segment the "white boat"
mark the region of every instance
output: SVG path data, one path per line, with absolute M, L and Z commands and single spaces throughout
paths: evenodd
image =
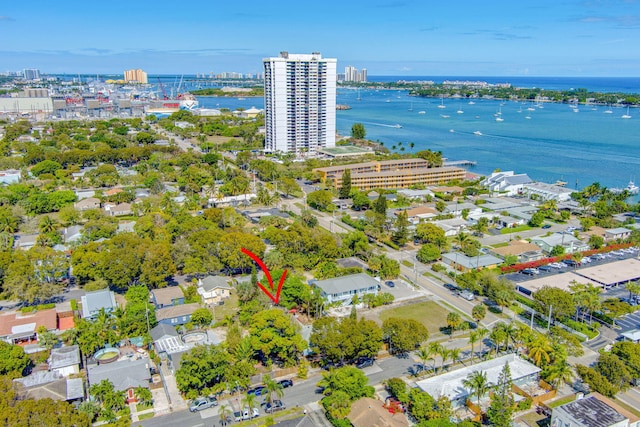
M 437 108 L 444 109 L 447 107 L 444 104 L 444 99 L 445 98 L 441 97 L 441 104 L 437 106 L 439 107 Z
M 505 120 L 501 117 L 496 117 L 495 121 L 498 122 L 502 122 Z
M 449 131 L 450 133 L 454 133 L 456 131 L 454 129 L 450 129 Z
M 413 110 L 413 107 L 411 102 L 410 104 L 410 106 L 408 110 L 410 112 L 414 111 Z
M 400 124 L 396 124 L 392 127 L 397 128 L 402 128 L 402 126 Z
M 465 112 L 461 109 L 458 109 L 457 112 L 457 114 L 462 114 Z
M 608 104 L 606 108 L 604 111 L 605 114 L 612 114 L 613 112 L 609 106 Z
M 482 136 L 482 133 L 479 131 L 474 131 L 473 134 L 478 136 Z
M 622 115 L 621 118 L 626 119 L 630 119 L 631 117 L 631 115 L 629 113 L 629 105 L 627 108 L 627 113 Z
M 531 117 L 532 116 L 528 115 L 524 118 L 527 119 L 531 119 Z
M 384 102 L 389 103 L 392 101 L 388 99 Z
M 637 195 L 640 191 L 640 187 L 636 186 L 633 180 L 630 180 L 626 188 L 613 188 L 612 187 L 611 192 L 616 193 L 621 193 L 626 190 L 628 192 L 633 195 Z
M 449 115 L 445 115 L 441 114 L 440 117 L 443 118 L 449 118 L 450 116 Z
M 495 120 L 497 122 L 502 122 L 505 120 L 500 116 L 502 116 L 501 107 L 500 107 L 499 111 L 493 115 L 496 117 Z
M 468 105 L 469 103 L 469 105 L 473 105 L 476 103 L 473 101 L 469 101 Z
M 419 114 L 426 114 L 426 111 L 422 110 L 417 113 Z

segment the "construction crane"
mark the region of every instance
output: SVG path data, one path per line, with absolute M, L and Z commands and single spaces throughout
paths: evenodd
M 168 97 L 161 81 L 160 77 L 157 78 L 163 97 L 163 100 L 167 100 L 168 98 Z

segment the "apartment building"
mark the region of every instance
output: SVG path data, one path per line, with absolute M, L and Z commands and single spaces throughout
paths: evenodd
M 294 153 L 298 156 L 315 155 L 319 149 L 335 146 L 336 123 L 336 75 L 337 59 L 323 58 L 320 53 L 304 54 L 291 54 L 281 51 L 280 56 L 263 59 L 264 66 L 265 132 L 265 151 L 272 152 Z
M 334 166 L 314 169 L 320 178 L 322 182 L 332 181 L 334 187 L 339 188 L 342 184 L 342 176 L 348 168 L 351 173 L 351 186 L 363 191 L 378 188 L 406 188 L 416 185 L 435 185 L 457 180 L 465 180 L 466 170 L 456 167 L 429 167 L 429 161 L 419 158 L 378 161 L 346 165 Z
M 147 84 L 148 80 L 147 73 L 140 69 L 133 69 L 124 71 L 124 78 L 125 82 L 129 82 L 143 84 Z

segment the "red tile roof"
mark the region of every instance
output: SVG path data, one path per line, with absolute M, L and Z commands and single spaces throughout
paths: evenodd
M 7 336 L 13 334 L 12 329 L 13 327 L 35 323 L 34 330 L 37 330 L 40 326 L 44 326 L 48 330 L 55 330 L 57 327 L 57 318 L 55 309 L 48 309 L 28 313 L 14 312 L 0 316 L 0 336 Z

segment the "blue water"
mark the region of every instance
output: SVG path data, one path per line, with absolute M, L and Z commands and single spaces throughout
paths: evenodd
M 640 93 L 640 77 L 529 77 L 525 76 L 507 77 L 463 76 L 413 76 L 409 77 L 405 76 L 370 76 L 370 81 L 383 82 L 395 82 L 400 80 L 415 81 L 432 81 L 435 83 L 441 83 L 446 80 L 471 81 L 480 81 L 492 84 L 508 83 L 515 87 L 530 88 L 538 88 L 550 90 L 567 90 L 583 88 L 593 92 L 605 92 Z
M 469 105 L 467 101 L 448 99 L 444 100 L 445 109 L 436 108 L 442 103 L 440 99 L 409 97 L 407 91 L 391 90 L 360 90 L 360 101 L 356 90 L 340 88 L 337 95 L 337 103 L 350 105 L 353 109 L 337 112 L 337 130 L 342 135 L 349 135 L 353 123 L 364 123 L 368 139 L 380 141 L 390 149 L 394 144 L 398 153 L 403 146 L 406 152 L 428 149 L 442 152 L 444 156 L 452 160 L 471 160 L 479 163 L 469 171 L 485 175 L 497 169 L 527 173 L 532 179 L 546 182 L 567 181 L 570 188 L 581 188 L 596 181 L 607 187 L 624 187 L 631 178 L 640 181 L 640 109 L 631 109 L 632 119 L 621 119 L 627 109 L 613 108 L 613 114 L 604 114 L 605 107 L 579 106 L 579 112 L 575 112 L 565 104 L 544 104 L 544 108 L 538 108 L 529 103 L 505 102 L 486 100 L 474 100 L 475 105 Z M 199 97 L 200 106 L 210 108 L 264 108 L 263 98 L 219 98 Z M 494 114 L 502 112 L 503 122 L 496 122 Z M 416 144 L 412 151 L 409 146 L 410 141 Z

